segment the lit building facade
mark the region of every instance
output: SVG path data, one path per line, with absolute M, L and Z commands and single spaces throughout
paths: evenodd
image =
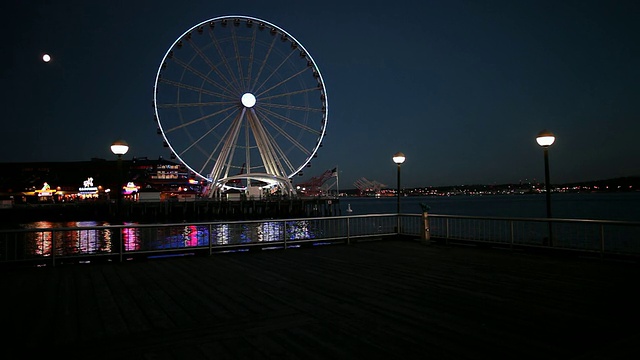
M 0 196 L 4 199 L 10 198 L 16 203 L 62 202 L 83 201 L 109 201 L 114 191 L 121 191 L 125 199 L 136 201 L 140 189 L 151 189 L 160 192 L 162 201 L 187 197 L 194 198 L 198 196 L 202 187 L 201 182 L 191 176 L 184 165 L 160 158 L 156 160 L 145 158 L 134 158 L 130 160 L 122 160 L 122 184 L 119 184 L 119 170 L 116 162 L 95 158 L 89 161 L 72 162 L 0 163 Z

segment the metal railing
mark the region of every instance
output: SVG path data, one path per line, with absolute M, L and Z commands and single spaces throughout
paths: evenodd
M 251 248 L 272 249 L 285 249 L 305 245 L 321 245 L 339 242 L 348 244 L 353 241 L 392 238 L 400 236 L 445 243 L 462 242 L 513 247 L 546 248 L 599 253 L 604 255 L 640 256 L 640 222 L 568 219 L 501 218 L 427 214 L 370 214 L 364 215 L 268 220 L 93 226 L 65 228 L 49 228 L 0 230 L 0 264 L 40 266 L 103 260 L 120 262 L 141 257 L 181 256 L 193 254 L 212 254 L 218 252 L 247 251 Z
M 397 214 L 376 214 L 369 215 L 265 220 L 121 225 L 0 230 L 0 264 L 26 264 L 40 266 L 103 260 L 120 262 L 140 257 L 181 256 L 199 253 L 212 254 L 218 252 L 245 251 L 251 248 L 261 248 L 266 249 L 298 247 L 303 244 L 320 245 L 337 242 L 350 242 L 359 239 L 397 236 L 396 226 Z
M 445 242 L 466 242 L 524 248 L 547 248 L 560 250 L 596 253 L 603 255 L 640 256 L 640 222 L 601 220 L 545 218 L 519 218 L 485 217 L 427 214 L 428 233 L 431 240 Z M 402 214 L 401 219 L 401 233 L 405 235 L 422 236 L 424 224 L 423 215 L 418 214 L 412 215 Z

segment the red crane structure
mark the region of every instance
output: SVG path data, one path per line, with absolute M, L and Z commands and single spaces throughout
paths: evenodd
M 333 186 L 336 186 L 336 193 L 338 192 L 337 188 L 338 180 L 338 175 L 337 168 L 330 169 L 332 170 L 327 170 L 321 174 L 313 177 L 306 181 L 296 185 L 296 191 L 299 195 L 304 196 L 328 196 L 330 191 Z M 334 177 L 336 181 L 331 181 Z

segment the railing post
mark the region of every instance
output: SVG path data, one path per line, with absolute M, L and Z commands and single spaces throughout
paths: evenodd
M 345 219 L 347 220 L 347 244 L 350 245 L 350 218 Z
M 422 240 L 427 243 L 430 242 L 430 227 L 428 215 L 428 211 L 427 213 L 426 211 L 422 213 L 423 226 L 422 227 Z

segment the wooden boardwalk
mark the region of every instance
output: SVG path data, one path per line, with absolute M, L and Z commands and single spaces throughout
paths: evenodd
M 413 241 L 382 241 L 293 249 L 221 254 L 107 264 L 67 265 L 54 268 L 3 269 L 0 276 L 3 301 L 3 353 L 22 358 L 59 355 L 67 359 L 476 359 L 490 358 L 529 359 L 624 359 L 640 352 L 640 295 L 638 291 L 640 268 L 637 262 L 457 246 L 429 245 Z

